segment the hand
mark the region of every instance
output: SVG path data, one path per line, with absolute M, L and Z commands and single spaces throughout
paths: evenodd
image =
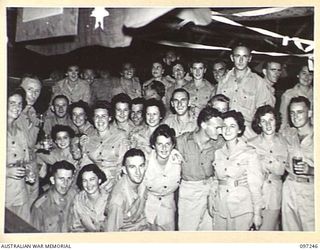
M 21 179 L 25 177 L 26 171 L 24 166 L 21 166 L 17 167 L 16 164 L 10 164 L 6 169 L 6 177 L 7 177 L 15 179 Z
M 258 230 L 259 230 L 262 224 L 262 217 L 259 215 L 254 215 L 253 219 L 253 223 L 255 226 L 257 231 Z
M 80 142 L 80 146 L 84 147 L 82 146 L 88 142 L 88 136 L 87 135 L 83 135 L 80 137 L 80 141 L 78 142 Z
M 295 162 L 294 169 L 295 174 L 300 175 L 308 175 L 309 173 L 309 167 L 307 163 L 303 161 L 301 161 L 296 163 Z
M 39 168 L 39 177 L 44 178 L 45 178 L 45 177 L 47 174 L 47 167 L 46 163 L 44 163 L 40 164 L 42 163 L 38 164 Z

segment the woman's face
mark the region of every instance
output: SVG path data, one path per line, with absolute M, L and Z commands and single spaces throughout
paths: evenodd
M 158 135 L 155 142 L 155 150 L 158 158 L 160 158 L 164 160 L 168 159 L 172 150 L 174 146 L 172 141 L 170 137 L 168 138 L 162 135 Z
M 23 107 L 23 100 L 22 96 L 21 96 L 17 94 L 10 96 L 8 100 L 8 114 L 7 112 L 8 117 L 14 120 L 18 118 L 22 111 Z
M 238 135 L 241 131 L 240 132 L 239 126 L 236 120 L 232 117 L 227 117 L 229 118 L 225 118 L 223 122 L 224 122 L 223 128 L 222 130 L 222 134 L 226 141 L 230 141 L 235 140 L 238 136 Z
M 56 134 L 56 138 L 55 142 L 58 147 L 58 148 L 63 149 L 68 148 L 70 145 L 71 140 L 70 139 L 69 133 L 66 131 L 61 131 Z
M 262 116 L 261 116 L 259 125 L 261 128 L 263 133 L 267 135 L 271 135 L 276 133 L 276 120 L 273 113 L 268 113 Z
M 182 65 L 178 64 L 177 64 L 172 68 L 173 76 L 176 80 L 180 80 L 184 78 L 186 73 Z
M 159 125 L 160 123 L 161 117 L 159 108 L 156 106 L 148 106 L 146 110 L 146 124 L 151 127 L 154 127 Z
M 123 123 L 128 121 L 129 120 L 129 116 L 130 112 L 129 105 L 128 103 L 118 102 L 115 106 L 115 118 L 118 123 Z
M 86 122 L 87 118 L 86 114 L 83 108 L 81 107 L 75 107 L 72 111 L 72 120 L 73 122 L 78 128 L 84 126 Z
M 313 80 L 313 76 L 312 72 L 309 71 L 308 66 L 304 66 L 300 71 L 297 77 L 298 77 L 299 81 L 300 84 L 306 86 L 307 86 L 311 85 Z
M 94 194 L 98 192 L 99 192 L 99 187 L 101 180 L 99 180 L 97 175 L 92 171 L 87 171 L 82 174 L 82 185 L 84 190 L 89 194 Z
M 104 132 L 108 128 L 110 119 L 112 119 L 109 117 L 108 110 L 106 109 L 99 108 L 94 110 L 94 114 L 93 121 L 94 119 L 94 124 L 98 132 Z

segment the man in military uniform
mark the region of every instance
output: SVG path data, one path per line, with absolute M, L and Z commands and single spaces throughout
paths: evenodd
M 53 164 L 52 169 L 50 180 L 52 185 L 48 192 L 47 192 L 38 198 L 33 205 L 31 209 L 31 222 L 33 226 L 42 232 L 67 232 L 67 220 L 69 208 L 71 204 L 76 193 L 75 189 L 71 188 L 73 177 L 75 171 L 75 167 L 70 163 L 66 161 L 60 161 Z

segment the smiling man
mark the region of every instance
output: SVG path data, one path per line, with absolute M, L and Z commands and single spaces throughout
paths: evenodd
M 146 170 L 146 161 L 144 153 L 138 149 L 132 148 L 126 152 L 123 158 L 123 169 L 124 175 L 116 184 L 110 194 L 106 212 L 107 214 L 106 231 L 143 231 L 148 230 L 148 226 L 145 215 L 146 190 L 145 186 L 141 184 L 144 178 Z
M 163 123 L 167 124 L 167 125 L 175 130 L 176 134 L 176 136 L 179 136 L 186 132 L 190 132 L 194 131 L 197 127 L 196 122 L 196 118 L 194 114 L 189 110 L 190 101 L 190 97 L 189 92 L 182 88 L 177 88 L 179 89 L 174 90 L 171 100 L 171 107 L 173 111 L 173 114 L 171 114 L 165 119 Z
M 31 209 L 31 217 L 32 225 L 36 228 L 41 232 L 67 232 L 67 219 L 70 205 L 72 202 L 76 193 L 75 189 L 70 189 L 73 179 L 73 175 L 75 170 L 74 166 L 70 163 L 66 161 L 61 161 L 55 163 L 52 167 L 52 172 L 50 179 L 52 185 L 48 192 L 47 192 L 38 198 L 33 205 Z

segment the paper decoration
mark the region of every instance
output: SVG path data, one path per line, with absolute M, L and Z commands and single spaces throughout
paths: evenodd
M 102 28 L 100 29 L 104 29 L 104 18 L 110 15 L 110 13 L 103 7 L 95 7 L 90 16 L 93 17 L 95 17 L 95 29 L 96 29 L 100 27 Z

